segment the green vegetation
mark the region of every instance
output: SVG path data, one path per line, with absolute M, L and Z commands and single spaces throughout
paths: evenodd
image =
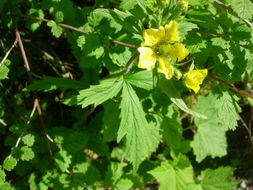
M 0 0 L 0 151 L 0 190 L 60 190 L 64 189 L 71 190 L 95 189 L 100 190 L 156 189 L 163 190 L 242 190 L 253 185 L 253 138 L 252 134 L 253 114 L 253 1 L 248 0 L 75 0 Z

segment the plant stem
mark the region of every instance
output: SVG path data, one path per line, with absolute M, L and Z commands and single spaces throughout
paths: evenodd
M 0 63 L 0 65 L 5 62 L 5 61 L 8 57 L 13 48 L 15 47 L 18 41 L 17 38 L 16 38 L 13 44 L 10 49 L 9 49 Z
M 229 13 L 245 22 L 249 27 L 252 27 L 253 25 L 251 22 L 246 19 L 241 18 L 231 7 L 231 6 L 225 4 L 219 0 L 214 0 L 214 2 L 222 7 L 228 11 Z
M 125 67 L 122 72 L 124 73 L 128 73 L 130 70 L 133 64 L 135 59 L 139 56 L 139 52 L 138 51 L 134 53 L 127 63 Z
M 85 30 L 84 30 L 74 27 L 73 26 L 61 23 L 56 23 L 57 25 L 70 30 L 78 32 L 84 34 L 91 34 L 92 32 Z M 18 14 L 13 14 L 13 16 L 25 18 L 30 18 L 30 19 L 39 21 L 44 22 L 48 22 L 51 20 L 47 19 L 38 17 L 30 16 L 31 15 Z M 120 45 L 131 48 L 136 48 L 138 47 L 132 44 L 129 44 L 127 43 L 114 40 L 111 40 L 112 43 Z
M 138 51 L 134 53 L 129 60 L 123 70 L 120 71 L 107 76 L 104 78 L 113 78 L 123 74 L 129 73 L 129 72 L 131 68 L 134 63 L 134 60 L 139 56 L 139 52 Z
M 54 164 L 53 153 L 50 144 L 50 143 L 47 137 L 49 135 L 47 135 L 45 122 L 43 117 L 42 112 L 39 101 L 37 97 L 37 95 L 34 91 L 33 95 L 34 97 L 34 106 L 36 106 L 36 109 L 38 113 L 40 120 L 41 125 L 46 141 L 47 146 L 49 153 L 50 158 L 50 162 L 52 166 L 52 170 L 53 168 L 53 162 Z M 15 31 L 16 37 L 21 53 L 21 55 L 23 59 L 25 68 L 28 74 L 30 84 L 32 81 L 32 76 L 30 67 L 26 54 L 23 44 L 21 36 L 16 24 L 15 19 L 13 19 L 13 22 L 15 27 Z
M 248 97 L 252 99 L 253 99 L 253 95 L 249 94 L 249 93 L 244 91 L 237 88 L 233 85 L 227 82 L 222 80 L 223 79 L 220 79 L 217 77 L 213 75 L 209 75 L 209 77 L 217 81 L 222 83 L 227 86 L 234 91 L 240 94 Z

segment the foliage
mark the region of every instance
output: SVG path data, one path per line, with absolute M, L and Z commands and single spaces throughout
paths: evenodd
M 117 190 L 140 189 L 181 190 L 233 190 L 246 175 L 240 175 L 242 168 L 252 166 L 252 136 L 250 110 L 252 110 L 253 64 L 252 0 L 187 0 L 99 0 L 95 1 L 61 0 L 1 0 L 0 5 L 0 59 L 0 149 L 0 190 L 12 190 L 29 189 L 33 190 L 62 189 L 76 190 L 87 189 L 113 189 Z

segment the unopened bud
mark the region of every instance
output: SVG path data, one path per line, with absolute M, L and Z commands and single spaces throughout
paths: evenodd
M 167 7 L 169 5 L 170 1 L 171 0 L 157 0 L 157 4 L 161 7 Z
M 182 0 L 178 2 L 178 5 L 181 6 L 182 9 L 186 11 L 188 10 L 188 2 L 183 0 Z

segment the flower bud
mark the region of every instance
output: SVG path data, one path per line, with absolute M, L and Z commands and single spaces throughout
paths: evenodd
M 158 6 L 163 7 L 167 7 L 169 5 L 170 1 L 171 0 L 157 0 L 157 2 Z
M 182 0 L 178 2 L 178 5 L 183 9 L 181 10 L 187 11 L 188 9 L 188 2 L 183 0 Z

